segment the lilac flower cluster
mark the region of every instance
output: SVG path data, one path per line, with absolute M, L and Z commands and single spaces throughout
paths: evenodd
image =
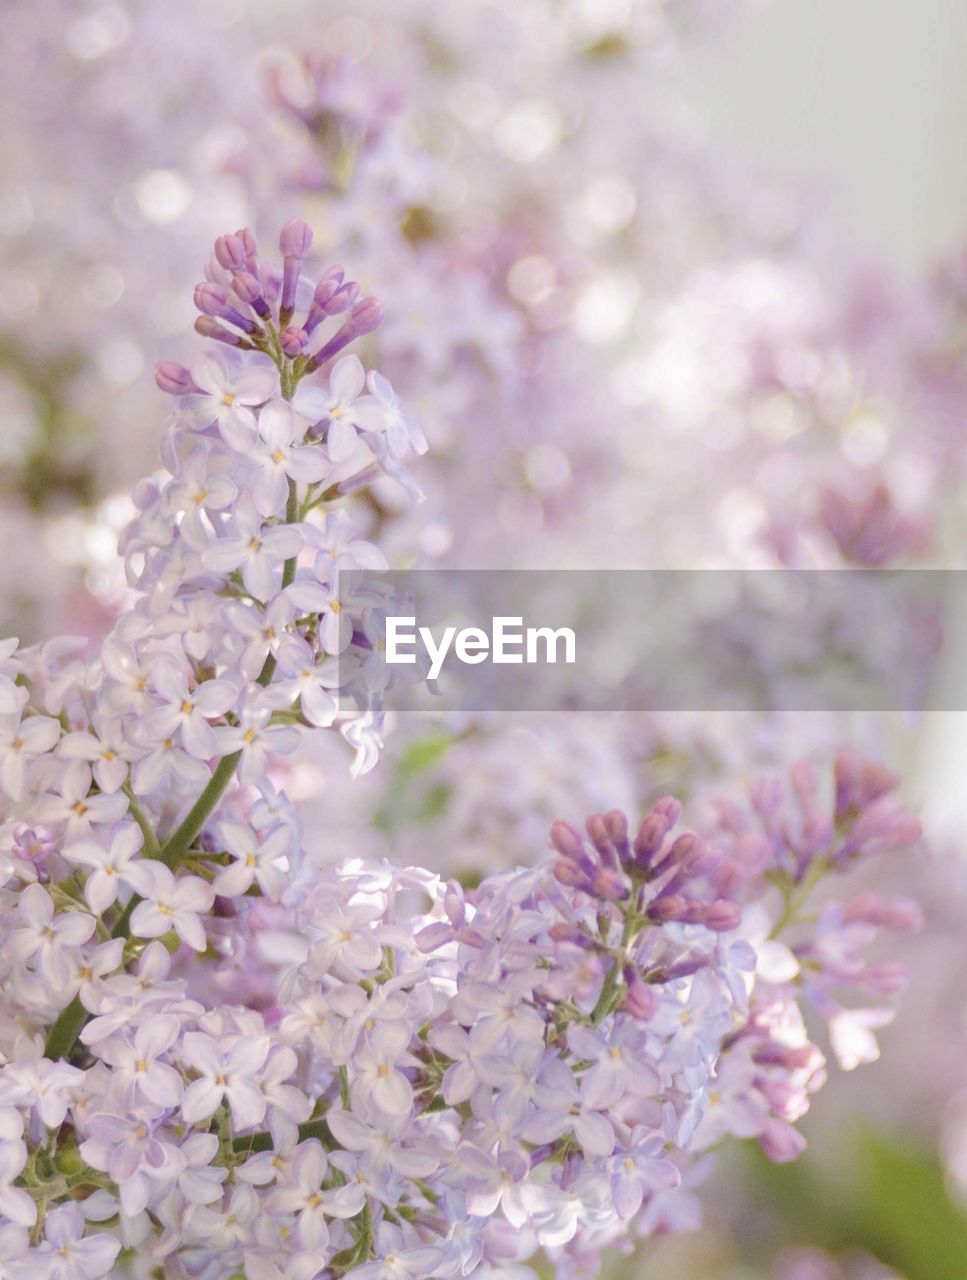
M 891 797 L 893 776 L 844 758 L 837 768 L 833 818 L 824 817 L 811 774 L 794 773 L 799 824 L 784 819 L 780 792 L 759 788 L 750 818 L 725 806 L 708 835 L 675 834 L 681 806 L 664 798 L 633 833 L 618 811 L 552 827 L 553 856 L 530 870 L 494 873 L 472 892 L 423 870 L 357 860 L 320 873 L 293 802 L 277 786 L 286 760 L 314 731 L 337 728 L 356 751 L 356 772 L 375 762 L 386 673 L 378 653 L 382 596 L 346 593 L 344 572 L 385 563 L 333 504 L 382 472 L 399 477 L 423 440 L 386 381 L 344 352 L 381 314 L 338 267 L 306 279 L 311 230 L 298 221 L 282 229 L 282 269 L 262 262 L 250 230 L 220 238 L 197 295 L 199 332 L 220 345 L 190 366 L 161 364 L 157 382 L 176 402 L 162 442 L 166 473 L 138 487 L 138 515 L 121 541 L 134 602 L 90 661 L 70 637 L 20 651 L 12 640 L 0 647 L 0 758 L 3 958 L 0 1036 L 0 1238 L 4 1275 L 76 1280 L 161 1268 L 168 1277 L 352 1277 L 357 1280 L 502 1274 L 544 1250 L 565 1276 L 594 1270 L 602 1248 L 693 1222 L 692 1160 L 726 1134 L 753 1137 L 777 1160 L 799 1150 L 795 1122 L 821 1078 L 822 1054 L 805 1039 L 799 1002 L 807 998 L 829 1017 L 834 1046 L 848 1066 L 872 1057 L 866 1038 L 887 1015 L 833 1005 L 835 987 L 893 990 L 900 975 L 861 960 L 875 926 L 913 924 L 914 908 L 867 896 L 800 918 L 821 875 L 917 839 L 918 827 Z
M 832 1052 L 841 1068 L 848 1071 L 879 1058 L 876 1030 L 892 1022 L 894 1011 L 883 999 L 902 988 L 907 974 L 900 963 L 870 961 L 868 953 L 880 930 L 909 931 L 921 926 L 920 908 L 910 898 L 886 898 L 873 890 L 854 891 L 851 897 L 813 897 L 824 878 L 842 874 L 885 853 L 916 846 L 921 836 L 920 824 L 893 795 L 899 779 L 888 770 L 844 752 L 835 760 L 832 805 L 824 806 L 815 769 L 807 763 L 792 767 L 787 788 L 774 779 L 754 784 L 748 810 L 721 800 L 709 836 L 722 858 L 710 877 L 713 889 L 743 903 L 743 933 L 757 953 L 756 981 L 747 1022 L 725 1045 L 713 1094 L 696 1136 L 698 1146 L 718 1142 L 724 1134 L 757 1138 L 766 1154 L 777 1162 L 795 1158 L 805 1145 L 794 1124 L 808 1110 L 810 1094 L 826 1081 L 823 1051 L 810 1039 L 803 1013 L 815 1014 L 825 1023 Z

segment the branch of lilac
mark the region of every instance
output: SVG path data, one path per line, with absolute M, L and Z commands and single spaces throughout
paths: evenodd
M 263 288 L 246 270 L 241 284 L 233 277 L 236 289 L 254 293 L 250 300 L 260 320 L 246 319 L 230 306 L 226 291 L 210 281 L 198 286 L 194 300 L 203 314 L 195 325 L 199 333 L 242 350 L 260 351 L 269 357 L 279 372 L 281 398 L 290 403 L 301 379 L 337 354 L 354 339 L 376 328 L 383 314 L 374 298 L 352 306 L 349 320 L 312 359 L 303 353 L 310 333 L 291 328 L 298 270 L 311 248 L 312 237 L 306 223 L 296 221 L 286 225 L 280 241 L 285 263 L 278 324 L 274 322 Z M 233 779 L 242 757 L 241 749 L 221 758 L 197 800 L 157 853 L 158 859 L 172 871 L 177 869 Z M 356 297 L 355 286 L 345 286 L 340 268 L 334 268 L 323 279 L 316 291 L 306 325 L 316 326 L 324 315 L 340 314 Z M 69 1057 L 88 1016 L 77 997 L 63 1011 L 48 1035 L 45 1051 L 50 1058 Z M 229 268 L 252 266 L 243 231 L 235 237 L 223 237 L 221 262 Z M 297 525 L 301 503 L 297 479 L 288 474 L 285 524 Z M 128 938 L 131 917 L 141 898 L 134 892 L 111 929 L 112 938 Z M 159 370 L 159 382 L 166 391 L 173 383 L 182 390 L 189 371 L 166 366 Z M 268 653 L 256 682 L 263 687 L 269 686 L 277 665 L 276 655 Z M 295 580 L 296 556 L 283 561 L 281 585 L 283 591 Z M 249 336 L 241 338 L 221 324 L 216 317 L 223 317 Z M 158 844 L 157 833 L 143 828 L 147 844 Z M 222 399 L 233 405 L 235 398 L 230 393 Z
M 227 1220 L 238 1224 L 217 1264 L 253 1280 L 320 1273 L 357 1280 L 443 1276 L 526 1263 L 540 1249 L 563 1267 L 688 1219 L 699 1157 L 729 1137 L 757 1140 L 772 1160 L 792 1159 L 803 1147 L 796 1125 L 825 1077 L 825 1054 L 806 1032 L 806 1007 L 825 1019 L 833 1052 L 847 1070 L 873 1059 L 901 972 L 866 958 L 879 928 L 914 928 L 916 906 L 867 892 L 841 899 L 823 892 L 854 867 L 916 844 L 920 827 L 895 798 L 897 779 L 880 766 L 841 755 L 826 785 L 810 765 L 753 788 L 749 804 L 723 803 L 699 831 L 679 833 L 680 804 L 661 799 L 633 832 L 618 811 L 552 827 L 550 856 L 531 869 L 490 875 L 472 892 L 423 870 L 359 861 L 331 868 L 303 843 L 298 811 L 275 780 L 307 735 L 336 731 L 354 748 L 357 773 L 377 760 L 385 683 L 378 640 L 387 594 L 348 588 L 342 571 L 385 568 L 380 551 L 357 535 L 341 499 L 383 476 L 419 496 L 405 462 L 426 445 L 387 381 L 344 349 L 377 326 L 381 309 L 336 267 L 306 279 L 311 230 L 294 221 L 280 235 L 281 268 L 262 261 L 250 230 L 221 237 L 196 293 L 200 334 L 218 345 L 190 365 L 160 364 L 156 378 L 175 406 L 161 445 L 166 476 L 142 483 L 121 547 L 134 601 L 89 662 L 71 641 L 0 649 L 0 788 L 8 805 L 5 1012 L 19 1031 L 0 1073 L 0 1232 L 29 1274 L 47 1274 L 51 1258 L 91 1280 L 106 1276 L 132 1240 L 168 1267 L 195 1267 Z

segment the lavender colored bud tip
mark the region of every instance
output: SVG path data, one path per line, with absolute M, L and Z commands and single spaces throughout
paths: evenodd
M 303 329 L 290 326 L 280 336 L 279 342 L 284 353 L 292 359 L 305 350 L 309 337 L 308 333 Z
M 696 859 L 700 857 L 703 851 L 698 837 L 690 833 L 679 836 L 673 843 L 669 851 L 667 861 L 691 870 Z
M 630 896 L 630 891 L 620 871 L 612 868 L 601 868 L 595 873 L 592 888 L 594 895 L 603 901 L 624 901 Z
M 311 227 L 304 221 L 300 219 L 293 219 L 286 223 L 282 229 L 280 236 L 280 250 L 284 258 L 302 260 L 307 256 L 311 249 L 313 241 L 313 233 Z
M 736 903 L 723 899 L 719 899 L 707 906 L 702 914 L 702 923 L 711 930 L 717 932 L 728 932 L 737 927 L 741 921 L 741 909 Z
M 582 856 L 584 847 L 581 835 L 572 825 L 560 819 L 552 825 L 550 835 L 551 844 L 562 856 L 576 860 Z
M 227 330 L 214 319 L 205 314 L 196 318 L 194 328 L 201 336 L 213 339 L 224 343 L 230 346 L 241 346 L 243 340 L 237 335 Z
M 234 235 L 222 235 L 215 240 L 214 253 L 216 260 L 224 269 L 234 272 L 244 269 L 246 262 L 246 248 L 242 238 L 238 233 Z
M 240 271 L 233 276 L 232 285 L 239 299 L 250 305 L 262 296 L 261 284 L 256 277 L 245 271 Z
M 171 361 L 163 361 L 156 364 L 155 369 L 155 381 L 160 390 L 167 394 L 179 396 L 189 394 L 197 389 L 191 377 L 190 371 L 184 366 L 177 362 Z
M 643 821 L 636 836 L 634 844 L 635 860 L 640 866 L 645 867 L 649 865 L 659 850 L 664 840 L 668 830 L 668 824 L 661 815 L 652 812 Z
M 384 314 L 382 305 L 376 298 L 367 298 L 358 304 L 351 313 L 350 322 L 357 337 L 366 334 L 375 330 L 383 320 Z
M 683 920 L 688 916 L 690 905 L 688 901 L 680 895 L 670 894 L 662 894 L 651 903 L 648 912 L 649 917 L 658 924 Z
M 558 882 L 569 887 L 587 890 L 590 886 L 588 878 L 584 871 L 572 861 L 566 858 L 560 858 L 554 863 L 553 873 Z
M 665 796 L 658 801 L 653 808 L 652 812 L 660 815 L 667 821 L 669 828 L 677 823 L 682 813 L 682 805 L 674 796 Z
M 549 934 L 551 940 L 560 945 L 565 944 L 576 946 L 584 950 L 594 950 L 594 944 L 591 938 L 576 926 L 566 922 L 560 922 L 550 927 Z
M 225 310 L 227 303 L 227 298 L 223 289 L 209 281 L 203 281 L 196 286 L 194 292 L 194 302 L 197 309 L 205 315 L 212 316 L 218 316 Z
M 605 823 L 609 836 L 616 844 L 620 844 L 626 840 L 628 835 L 628 822 L 624 814 L 617 810 L 611 810 L 605 816 Z
M 332 316 L 338 315 L 350 310 L 356 303 L 359 293 L 359 284 L 353 281 L 349 281 L 338 285 L 324 304 L 320 303 L 327 315 Z
M 317 284 L 314 291 L 314 305 L 325 312 L 328 304 L 340 288 L 340 282 L 326 274 Z

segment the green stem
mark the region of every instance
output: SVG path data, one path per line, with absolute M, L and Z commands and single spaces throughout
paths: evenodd
M 801 909 L 805 904 L 816 885 L 830 869 L 830 861 L 827 855 L 815 859 L 801 882 L 785 891 L 784 909 L 769 935 L 769 941 L 778 938 L 797 918 Z
M 299 1141 L 315 1138 L 319 1139 L 324 1146 L 331 1150 L 339 1149 L 324 1118 L 318 1118 L 298 1125 Z M 233 1148 L 238 1153 L 252 1154 L 271 1149 L 274 1143 L 270 1132 L 264 1131 L 233 1138 Z
M 160 853 L 160 844 L 148 817 L 140 805 L 129 783 L 125 783 L 123 790 L 128 799 L 130 813 L 140 828 L 144 838 L 144 849 L 147 855 L 152 858 L 157 858 Z
M 631 908 L 625 916 L 619 955 L 615 957 L 614 962 L 604 979 L 599 997 L 591 1014 L 591 1026 L 598 1026 L 613 1009 L 620 985 L 620 976 L 627 958 L 627 949 L 637 928 L 642 923 Z
M 174 870 L 197 836 L 220 799 L 234 775 L 242 753 L 240 750 L 220 759 L 207 785 L 179 826 L 160 851 L 160 859 L 165 865 Z

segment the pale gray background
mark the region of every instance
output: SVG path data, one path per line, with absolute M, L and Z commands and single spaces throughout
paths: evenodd
M 749 158 L 795 174 L 806 170 L 841 185 L 844 216 L 851 231 L 906 273 L 926 265 L 967 233 L 967 0 L 747 0 L 747 7 L 710 50 L 695 61 L 690 96 L 713 139 Z

